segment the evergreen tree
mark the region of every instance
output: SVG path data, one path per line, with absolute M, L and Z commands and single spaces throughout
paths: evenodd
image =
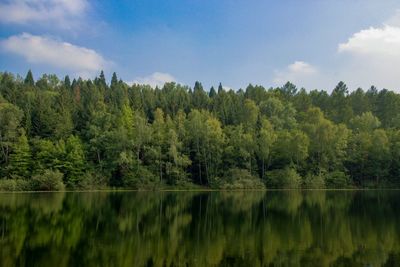
M 210 88 L 209 96 L 210 98 L 214 98 L 217 94 L 213 86 Z
M 68 89 L 72 88 L 71 87 L 71 83 L 70 79 L 68 75 L 66 75 L 64 79 L 64 86 Z
M 221 83 L 219 83 L 218 90 L 218 94 L 219 94 L 224 91 L 223 87 Z
M 96 78 L 96 84 L 100 86 L 103 90 L 104 89 L 107 87 L 106 80 L 104 73 L 104 72 L 102 69 L 98 78 Z
M 353 115 L 353 111 L 349 102 L 349 99 L 347 98 L 348 94 L 348 89 L 347 85 L 343 82 L 341 80 L 332 92 L 330 99 L 331 104 L 329 114 L 331 119 L 336 123 L 348 123 L 351 118 Z
M 33 75 L 31 70 L 30 69 L 27 73 L 27 74 L 24 80 L 24 84 L 31 86 L 34 86 L 35 82 L 34 81 Z
M 113 73 L 110 85 L 112 90 L 108 90 L 103 70 L 94 82 L 80 78 L 71 82 L 67 75 L 61 84 L 57 76 L 44 74 L 35 84 L 30 70 L 24 82 L 10 73 L 0 73 L 0 177 L 28 177 L 45 173 L 58 172 L 68 187 L 81 187 L 96 178 L 103 182 L 102 186 L 115 186 L 137 188 L 153 188 L 165 185 L 185 185 L 189 183 L 212 187 L 246 186 L 246 181 L 263 188 L 263 183 L 296 187 L 300 185 L 300 176 L 305 185 L 316 184 L 337 187 L 349 186 L 350 182 L 358 186 L 379 186 L 398 182 L 400 160 L 398 150 L 400 142 L 400 94 L 384 89 L 379 91 L 375 86 L 365 92 L 360 88 L 350 94 L 346 84 L 340 82 L 330 94 L 322 90 L 307 91 L 303 88 L 298 91 L 294 84 L 288 83 L 280 88 L 270 88 L 249 84 L 246 89 L 224 91 L 221 82 L 217 91 L 212 87 L 209 92 L 205 92 L 200 82 L 196 82 L 193 89 L 173 82 L 167 83 L 161 88 L 152 88 L 148 85 L 126 85 Z M 278 175 L 291 175 L 281 182 Z
M 115 72 L 113 72 L 113 73 L 110 86 L 111 89 L 115 89 L 118 83 L 118 80 L 117 76 Z
M 205 91 L 204 90 L 202 85 L 200 82 L 196 81 L 193 90 L 192 104 L 194 108 L 199 109 L 204 109 L 208 108 L 208 104 L 209 98 Z

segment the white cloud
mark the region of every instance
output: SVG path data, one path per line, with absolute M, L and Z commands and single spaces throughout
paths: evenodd
M 355 54 L 371 56 L 388 57 L 400 57 L 400 28 L 398 27 L 387 25 L 382 26 L 384 27 L 378 28 L 371 27 L 368 29 L 362 30 L 354 34 L 350 37 L 346 43 L 339 44 L 338 49 L 339 52 L 347 52 Z
M 295 61 L 294 63 L 289 65 L 288 68 L 289 71 L 294 74 L 313 74 L 317 72 L 316 68 L 309 64 L 305 62 L 301 61 Z
M 12 36 L 0 42 L 1 48 L 8 53 L 12 53 L 24 57 L 29 63 L 44 64 L 54 67 L 57 67 L 66 70 L 73 71 L 77 74 L 87 76 L 102 69 L 106 69 L 112 63 L 107 61 L 97 52 L 91 49 L 74 45 L 66 42 L 43 36 L 32 35 L 28 33 L 22 33 L 22 34 Z
M 359 87 L 367 89 L 372 85 L 393 90 L 400 91 L 400 76 L 398 70 L 398 66 L 400 66 L 400 10 L 397 10 L 394 16 L 385 21 L 381 26 L 377 26 L 366 28 L 354 33 L 344 42 L 337 44 L 337 63 L 324 68 L 317 68 L 303 61 L 297 61 L 291 64 L 284 69 L 275 71 L 274 84 L 279 86 L 289 81 L 300 87 L 304 87 L 308 89 L 312 89 L 316 88 L 330 91 L 341 80 L 345 82 L 352 91 Z
M 77 18 L 83 15 L 89 6 L 87 0 L 7 0 L 0 4 L 0 22 L 5 23 L 12 23 L 23 24 L 35 22 L 39 22 L 44 23 L 44 22 L 55 23 L 60 26 L 69 28 L 73 24 L 75 23 Z
M 296 61 L 289 65 L 283 70 L 276 70 L 273 82 L 275 85 L 280 86 L 289 81 L 293 83 L 299 87 L 308 87 L 306 86 L 314 87 L 316 84 L 315 78 L 320 74 L 317 68 L 306 62 L 302 61 Z
M 371 27 L 355 33 L 345 42 L 338 45 L 338 53 L 347 55 L 345 62 L 341 69 L 340 73 L 341 79 L 347 81 L 351 86 L 356 87 L 361 86 L 365 88 L 374 85 L 394 90 L 400 89 L 400 76 L 398 72 L 398 67 L 400 64 L 400 26 L 396 26 L 396 21 L 400 21 L 396 16 L 385 22 L 394 24 L 392 25 L 386 24 L 380 27 Z
M 389 25 L 396 26 L 400 27 L 400 9 L 397 9 L 394 15 L 384 22 L 385 25 Z
M 171 75 L 167 73 L 155 72 L 152 74 L 147 76 L 141 77 L 136 77 L 134 81 L 127 83 L 130 84 L 144 84 L 149 85 L 154 88 L 157 87 L 155 86 L 162 87 L 165 83 L 170 82 L 176 82 L 176 79 Z

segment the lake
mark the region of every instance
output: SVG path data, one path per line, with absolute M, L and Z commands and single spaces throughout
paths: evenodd
M 199 266 L 400 266 L 400 191 L 271 191 L 261 192 L 248 191 L 244 192 L 106 192 L 28 193 L 0 193 L 0 266 Z

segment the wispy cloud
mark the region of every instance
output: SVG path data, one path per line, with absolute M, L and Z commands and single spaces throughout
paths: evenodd
M 130 84 L 145 84 L 149 85 L 154 88 L 157 86 L 160 87 L 162 87 L 165 83 L 170 82 L 176 82 L 176 78 L 169 74 L 168 73 L 154 72 L 153 74 L 146 76 L 142 77 L 138 77 L 134 79 L 135 80 L 129 83 Z
M 5 23 L 25 24 L 30 23 L 52 23 L 65 28 L 69 28 L 76 24 L 78 18 L 82 16 L 88 8 L 89 5 L 87 0 L 8 0 L 0 3 L 0 22 Z
M 311 84 L 310 81 L 315 78 L 318 73 L 318 69 L 312 65 L 306 62 L 302 61 L 296 61 L 289 65 L 283 70 L 276 70 L 274 80 L 273 78 L 273 83 L 278 86 L 282 85 L 288 81 L 292 82 L 299 86 L 306 86 Z
M 0 46 L 5 52 L 19 55 L 26 59 L 29 63 L 44 64 L 73 72 L 76 74 L 87 76 L 102 69 L 105 69 L 113 63 L 104 59 L 102 55 L 91 49 L 75 45 L 45 36 L 32 35 L 28 33 L 22 33 L 22 34 L 12 36 L 0 42 Z

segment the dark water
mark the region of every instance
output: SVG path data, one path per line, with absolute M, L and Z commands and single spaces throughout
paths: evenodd
M 309 191 L 303 192 L 288 191 L 284 192 L 249 192 L 171 193 L 164 192 L 68 193 L 0 194 L 0 266 L 214 266 L 400 266 L 400 191 Z

